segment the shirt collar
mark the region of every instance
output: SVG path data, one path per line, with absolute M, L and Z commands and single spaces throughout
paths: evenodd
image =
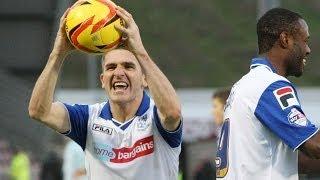
M 270 71 L 274 73 L 276 73 L 276 70 L 275 69 L 267 58 L 263 57 L 256 57 L 258 58 L 253 58 L 251 62 L 250 69 L 252 69 L 258 66 L 263 66 L 265 67 Z
M 136 113 L 134 114 L 137 116 L 141 116 L 149 109 L 150 103 L 150 98 L 144 90 L 143 95 L 143 97 L 139 107 Z M 104 106 L 101 111 L 100 115 L 98 116 L 100 117 L 107 120 L 111 120 L 112 119 L 112 115 L 110 107 L 110 105 L 109 100 Z

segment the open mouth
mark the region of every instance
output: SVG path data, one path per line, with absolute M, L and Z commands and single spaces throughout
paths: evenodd
M 113 87 L 114 90 L 126 90 L 128 88 L 128 84 L 125 82 L 114 82 L 112 87 Z
M 307 61 L 305 57 L 303 60 L 303 64 L 306 65 Z

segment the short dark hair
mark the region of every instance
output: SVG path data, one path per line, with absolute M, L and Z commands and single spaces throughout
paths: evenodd
M 259 49 L 259 54 L 262 54 L 267 52 L 273 47 L 275 43 L 279 38 L 280 34 L 285 31 L 294 34 L 297 28 L 298 20 L 303 19 L 302 16 L 297 13 L 291 11 L 286 9 L 280 8 L 273 8 L 265 13 L 258 21 L 257 26 L 258 45 Z
M 101 62 L 101 71 L 103 72 L 104 70 L 105 56 L 110 52 L 113 50 L 124 50 L 128 51 L 132 53 L 126 46 L 120 46 L 115 49 L 112 49 L 112 50 L 102 54 L 101 57 L 100 64 Z M 143 68 L 141 67 L 141 68 L 143 74 L 145 74 L 145 72 Z M 140 65 L 141 66 L 141 65 L 139 64 L 141 63 L 137 63 Z
M 217 98 L 221 100 L 223 104 L 225 104 L 230 94 L 231 90 L 230 88 L 222 88 L 224 89 L 219 89 L 213 93 L 212 98 L 214 98 L 212 99 Z
M 120 44 L 117 48 L 113 49 L 102 54 L 101 53 L 101 57 L 100 64 L 101 62 L 102 72 L 104 67 L 104 62 L 106 54 L 108 54 L 110 51 L 118 49 L 129 50 L 122 44 Z

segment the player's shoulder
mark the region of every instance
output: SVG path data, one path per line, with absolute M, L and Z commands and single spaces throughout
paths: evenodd
M 289 82 L 289 80 L 282 76 L 274 72 L 263 66 L 259 66 L 255 68 L 250 70 L 251 77 L 253 80 L 254 81 L 260 82 L 260 84 L 272 84 L 273 82 L 280 81 L 284 81 Z
M 105 107 L 108 102 L 106 101 L 104 102 L 98 102 L 91 104 L 88 105 L 89 108 L 96 109 L 101 109 Z
M 275 83 L 282 82 L 286 84 L 291 84 L 291 82 L 289 80 L 282 76 L 274 72 L 263 66 L 259 66 L 255 68 L 250 70 L 250 71 L 248 74 L 247 81 L 247 85 L 251 85 L 250 87 L 259 92 L 263 92 L 266 89 L 271 85 Z
M 106 101 L 104 102 L 99 102 L 92 104 L 88 105 L 88 108 L 89 114 L 99 114 L 103 111 L 109 111 L 108 108 L 109 110 L 108 102 Z
M 289 88 L 293 90 L 291 91 L 295 91 L 295 88 L 293 84 L 286 78 L 274 72 L 269 71 L 264 68 L 260 67 L 257 67 L 256 71 L 253 70 L 253 76 L 255 76 L 257 81 L 255 83 L 259 84 L 265 88 L 260 89 L 263 91 L 270 90 L 275 90 L 285 88 Z
M 279 103 L 283 109 L 289 105 L 299 105 L 299 103 L 297 97 L 296 90 L 294 86 L 289 80 L 282 76 L 274 72 L 268 71 L 258 66 L 256 72 L 254 72 L 258 80 L 259 81 L 257 81 L 253 83 L 260 84 L 260 88 L 258 87 L 259 94 L 257 94 L 256 98 L 259 102 L 262 101 L 268 101 L 270 106 L 272 102 L 276 104 Z M 274 98 L 274 101 L 270 100 Z M 290 101 L 286 100 L 290 99 Z
M 248 83 L 250 83 L 260 87 L 267 87 L 271 84 L 275 82 L 281 81 L 286 82 L 290 84 L 290 81 L 284 77 L 277 74 L 277 71 L 266 57 L 256 57 L 258 58 L 253 58 L 251 62 L 250 69 L 249 74 L 248 72 L 247 79 Z
M 247 99 L 251 99 L 253 103 L 253 104 L 260 99 L 261 95 L 272 85 L 281 82 L 283 87 L 283 84 L 292 84 L 287 79 L 277 74 L 265 66 L 258 66 L 253 68 L 235 84 L 235 89 L 238 90 L 236 94 L 240 97 Z

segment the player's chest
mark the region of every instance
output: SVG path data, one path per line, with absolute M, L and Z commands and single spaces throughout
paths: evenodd
M 124 123 L 120 123 L 114 120 L 107 120 L 99 117 L 95 119 L 93 119 L 89 125 L 88 130 L 94 143 L 100 143 L 107 144 L 113 147 L 129 147 L 131 146 L 140 140 L 144 138 L 149 137 L 153 135 L 152 126 L 152 120 L 149 116 L 145 115 L 143 116 L 138 116 L 129 121 Z

